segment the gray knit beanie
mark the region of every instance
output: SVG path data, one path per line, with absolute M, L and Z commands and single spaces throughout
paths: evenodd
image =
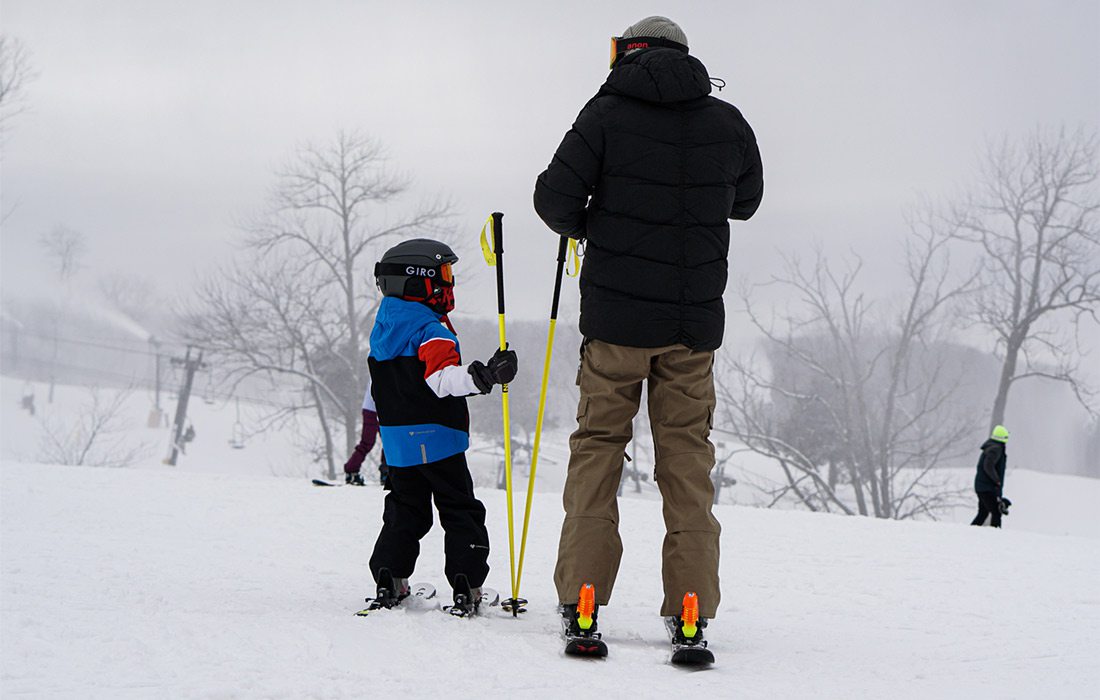
M 640 37 L 654 37 L 667 39 L 688 46 L 688 40 L 682 29 L 674 21 L 662 16 L 650 16 L 635 23 L 626 29 L 622 35 L 623 38 Z

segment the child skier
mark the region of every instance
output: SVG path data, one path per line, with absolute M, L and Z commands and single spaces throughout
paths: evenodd
M 445 575 L 454 592 L 454 615 L 476 614 L 483 583 L 487 575 L 489 544 L 483 504 L 476 498 L 464 451 L 469 447 L 469 417 L 465 396 L 490 393 L 493 385 L 511 382 L 517 371 L 517 357 L 512 350 L 498 350 L 486 364 L 478 361 L 462 366 L 458 340 L 446 316 L 454 307 L 454 280 L 452 265 L 459 259 L 447 245 L 430 239 L 415 239 L 400 243 L 385 253 L 373 272 L 383 297 L 370 338 L 369 368 L 371 379 L 370 397 L 378 418 L 391 489 L 386 498 L 382 526 L 369 564 L 378 591 L 369 608 L 392 607 L 409 594 L 409 582 L 419 551 L 419 542 L 433 525 L 432 502 L 433 497 L 445 535 Z

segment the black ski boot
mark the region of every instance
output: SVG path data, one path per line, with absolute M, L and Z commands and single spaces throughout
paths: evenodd
M 714 655 L 707 647 L 707 642 L 704 638 L 703 630 L 707 627 L 707 620 L 699 617 L 697 596 L 693 591 L 684 595 L 682 615 L 665 617 L 666 628 L 669 634 L 672 648 L 671 663 L 679 665 L 707 665 L 714 662 Z
M 381 609 L 392 609 L 402 602 L 405 598 L 409 596 L 410 590 L 408 579 L 395 579 L 388 568 L 379 569 L 375 598 L 366 598 L 367 607 L 355 614 L 364 616 L 373 611 Z
M 456 617 L 471 617 L 477 615 L 482 597 L 481 587 L 471 588 L 467 578 L 463 573 L 455 576 L 453 604 L 444 608 L 447 612 Z
M 577 604 L 562 604 L 559 609 L 562 617 L 563 635 L 565 642 L 565 651 L 566 655 L 600 658 L 608 656 L 608 649 L 598 630 L 598 606 L 595 602 L 594 586 L 586 583 L 581 588 Z

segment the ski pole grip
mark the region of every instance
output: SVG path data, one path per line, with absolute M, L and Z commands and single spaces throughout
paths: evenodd
M 498 256 L 503 255 L 503 238 L 502 223 L 503 213 L 499 212 L 494 212 L 491 214 L 493 223 L 494 253 Z
M 567 253 L 570 239 L 566 236 L 560 236 L 557 258 L 557 263 L 564 265 L 567 259 Z
M 505 303 L 503 251 L 503 226 L 502 221 L 503 213 L 494 211 L 491 215 L 493 236 L 494 254 L 496 262 L 496 272 L 498 307 L 498 313 L 501 317 L 501 350 L 506 348 L 503 329 L 503 317 L 505 313 Z

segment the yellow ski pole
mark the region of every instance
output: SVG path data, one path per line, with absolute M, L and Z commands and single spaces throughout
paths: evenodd
M 576 257 L 576 240 L 562 236 L 559 242 L 555 285 L 553 295 L 544 365 L 532 452 L 520 549 L 516 578 L 516 585 L 518 590 L 522 575 L 526 544 L 533 500 L 534 486 L 547 398 L 553 346 L 564 270 L 568 251 L 572 251 Z M 520 607 L 520 612 L 524 611 L 521 607 L 528 601 L 516 598 L 516 607 Z
M 504 293 L 502 212 L 494 212 L 486 222 L 481 234 L 481 243 L 484 255 L 490 266 L 496 267 L 498 307 L 499 343 L 501 351 L 507 349 L 505 321 L 505 300 Z M 512 599 L 516 599 L 518 595 L 515 559 L 512 474 L 512 449 L 510 431 L 509 387 L 504 383 L 501 387 L 503 423 L 507 511 L 507 518 L 509 534 L 509 553 Z M 486 236 L 486 228 L 491 229 L 493 241 L 491 251 Z M 513 608 L 513 616 L 517 614 Z

